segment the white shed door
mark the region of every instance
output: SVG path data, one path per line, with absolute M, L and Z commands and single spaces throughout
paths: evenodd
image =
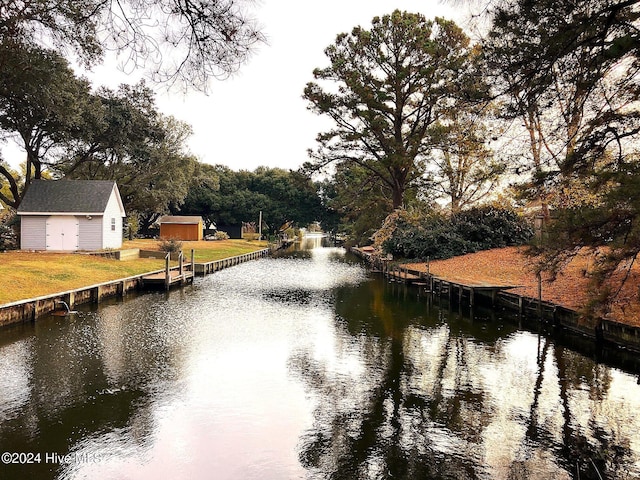
M 79 231 L 78 224 L 78 220 L 73 216 L 52 216 L 47 219 L 46 226 L 46 241 L 47 239 L 46 249 L 56 251 L 69 251 L 78 249 L 78 235 Z

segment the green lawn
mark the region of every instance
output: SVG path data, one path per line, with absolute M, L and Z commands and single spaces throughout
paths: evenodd
M 121 261 L 89 255 L 15 251 L 0 254 L 0 305 L 30 298 L 47 295 L 140 274 L 164 268 L 164 260 L 152 259 L 137 259 Z M 195 249 L 195 262 L 201 263 L 239 255 L 266 248 L 266 242 L 249 242 L 242 240 L 227 240 L 206 242 L 184 242 L 183 248 L 188 262 L 191 248 Z M 153 250 L 159 250 L 159 242 L 151 240 L 126 241 L 123 248 L 137 248 Z

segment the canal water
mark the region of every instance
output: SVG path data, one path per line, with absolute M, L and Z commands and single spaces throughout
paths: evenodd
M 542 479 L 640 479 L 640 389 L 635 356 L 594 350 L 590 342 L 541 335 L 505 313 L 450 307 L 447 302 L 369 274 L 360 263 L 338 248 L 316 248 L 246 263 L 196 280 L 194 285 L 181 290 L 127 297 L 94 307 L 82 306 L 70 318 L 46 317 L 33 324 L 0 331 L 0 479 L 37 479 L 147 480 L 163 479 Z

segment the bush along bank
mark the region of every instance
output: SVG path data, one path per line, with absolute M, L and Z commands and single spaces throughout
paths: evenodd
M 435 212 L 419 219 L 412 219 L 405 216 L 399 218 L 393 234 L 383 242 L 382 247 L 386 253 L 390 253 L 396 258 L 419 259 L 444 259 L 488 249 L 527 244 L 533 236 L 533 229 L 528 221 L 511 210 L 489 206 L 483 206 L 470 209 L 448 216 L 440 212 Z

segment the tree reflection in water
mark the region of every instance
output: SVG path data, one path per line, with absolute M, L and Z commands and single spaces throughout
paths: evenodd
M 316 402 L 313 425 L 299 440 L 299 457 L 311 478 L 334 479 L 394 478 L 418 479 L 490 479 L 635 478 L 639 458 L 630 449 L 634 415 L 632 410 L 608 417 L 607 410 L 625 406 L 624 399 L 609 399 L 608 394 L 612 379 L 608 369 L 539 335 L 516 331 L 515 327 L 473 320 L 457 314 L 435 309 L 440 319 L 425 316 L 425 303 L 406 302 L 406 291 L 378 282 L 336 295 L 336 324 L 341 333 L 339 345 L 344 362 L 339 365 L 315 357 L 312 351 L 301 351 L 290 359 L 290 371 L 303 380 Z

